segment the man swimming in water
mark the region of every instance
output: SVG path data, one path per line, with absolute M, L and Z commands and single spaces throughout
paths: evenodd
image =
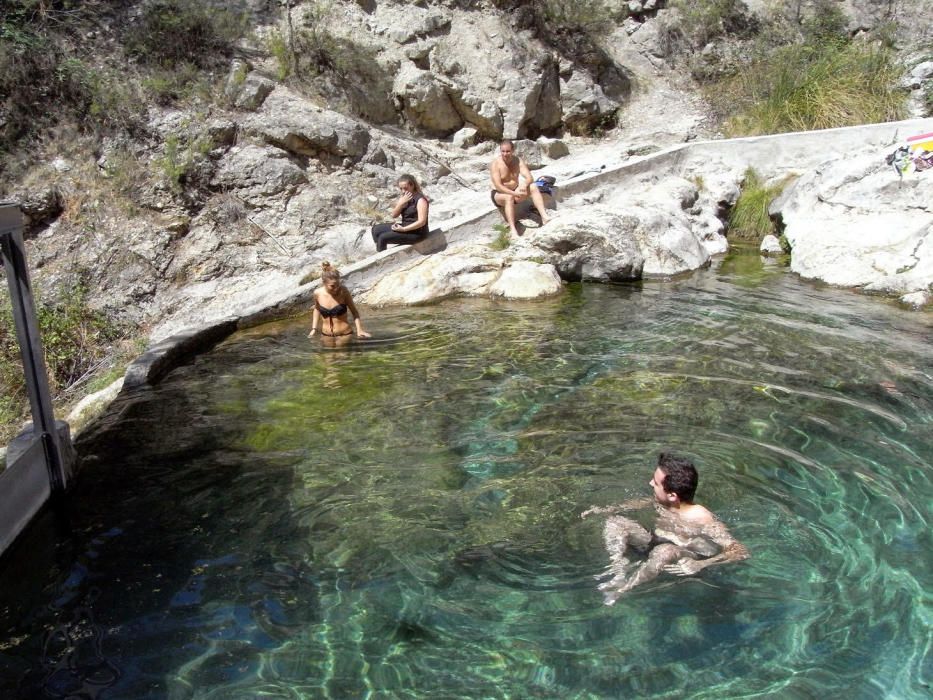
M 654 498 L 635 499 L 616 506 L 590 508 L 581 514 L 582 518 L 597 514 L 611 514 L 640 509 L 654 504 L 658 513 L 654 534 L 629 518 L 613 515 L 607 519 L 604 528 L 604 539 L 611 563 L 607 571 L 610 578 L 599 585 L 607 605 L 613 605 L 621 594 L 657 577 L 662 571 L 681 576 L 693 575 L 709 566 L 747 559 L 749 555 L 747 550 L 708 509 L 692 502 L 699 481 L 695 466 L 688 460 L 663 452 L 659 455 L 657 467 L 649 484 L 654 490 Z M 625 556 L 630 547 L 649 554 L 644 562 L 632 562 Z

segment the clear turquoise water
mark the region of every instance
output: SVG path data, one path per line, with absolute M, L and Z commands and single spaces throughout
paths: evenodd
M 4 561 L 0 578 L 0 697 L 149 698 L 929 698 L 931 691 L 931 448 L 933 444 L 933 317 L 845 291 L 822 289 L 740 255 L 683 280 L 632 287 L 572 286 L 561 299 L 534 303 L 449 302 L 415 309 L 369 310 L 367 321 L 377 340 L 335 351 L 305 339 L 306 318 L 241 333 L 171 374 L 158 388 L 121 399 L 98 429 L 79 442 L 85 465 L 67 517 L 44 516 Z M 697 500 L 716 512 L 753 553 L 747 562 L 707 570 L 695 578 L 662 577 L 605 607 L 593 577 L 607 566 L 600 521 L 579 519 L 586 507 L 645 494 L 657 452 L 664 447 L 693 456 L 702 474 Z

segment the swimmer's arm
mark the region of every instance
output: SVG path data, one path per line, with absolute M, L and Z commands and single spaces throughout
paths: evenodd
M 363 329 L 361 319 L 359 313 L 351 296 L 348 293 L 347 306 L 349 311 L 353 314 L 356 333 L 357 337 L 369 338 L 372 336 Z
M 319 322 L 320 324 L 321 317 L 316 304 L 315 305 L 312 314 L 312 326 L 310 331 L 308 337 L 314 336 L 318 328 Z
M 650 497 L 631 499 L 620 504 L 610 506 L 600 507 L 594 506 L 581 513 L 581 518 L 585 518 L 591 515 L 610 515 L 622 512 L 650 507 L 654 503 L 654 499 Z

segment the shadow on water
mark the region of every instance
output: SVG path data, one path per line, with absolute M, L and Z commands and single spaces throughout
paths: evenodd
M 289 543 L 303 541 L 303 529 L 289 519 L 288 498 L 296 478 L 287 454 L 244 454 L 235 446 L 240 429 L 220 413 L 206 409 L 200 394 L 216 370 L 201 358 L 171 375 L 160 387 L 120 398 L 101 422 L 75 445 L 82 459 L 66 527 L 46 512 L 4 564 L 0 585 L 3 600 L 1 638 L 20 640 L 0 658 L 0 694 L 4 697 L 164 697 L 178 664 L 167 649 L 184 649 L 187 658 L 201 659 L 198 674 L 228 681 L 258 669 L 260 650 L 281 644 L 314 619 L 315 580 L 302 557 Z M 304 601 L 299 611 L 292 603 L 297 597 Z M 120 644 L 102 643 L 116 635 Z
M 533 303 L 468 300 L 367 314 L 372 338 L 335 349 L 307 336 L 307 319 L 296 319 L 243 331 L 170 374 L 159 386 L 121 398 L 78 446 L 83 463 L 66 530 L 47 513 L 28 531 L 0 571 L 0 696 L 81 698 L 428 697 L 462 698 L 831 696 L 873 697 L 880 686 L 901 698 L 925 697 L 928 630 L 919 604 L 931 584 L 930 502 L 910 495 L 930 493 L 933 405 L 930 315 L 906 313 L 873 299 L 808 285 L 754 256 L 735 255 L 704 271 L 671 280 L 616 287 L 571 284 L 561 298 Z M 580 520 L 582 509 L 646 494 L 653 459 L 665 446 L 680 450 L 701 465 L 700 501 L 715 511 L 753 552 L 750 561 L 685 579 L 664 576 L 606 608 L 595 586 L 608 565 L 599 520 Z M 651 512 L 635 516 L 650 526 Z

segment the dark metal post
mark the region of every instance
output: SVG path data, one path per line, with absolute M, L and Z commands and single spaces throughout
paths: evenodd
M 29 279 L 22 233 L 23 221 L 19 205 L 7 202 L 0 202 L 0 244 L 4 272 L 7 278 L 17 335 L 24 371 L 25 381 L 31 407 L 34 434 L 43 444 L 52 494 L 59 494 L 65 490 L 69 476 L 63 458 L 54 416 L 42 346 Z

